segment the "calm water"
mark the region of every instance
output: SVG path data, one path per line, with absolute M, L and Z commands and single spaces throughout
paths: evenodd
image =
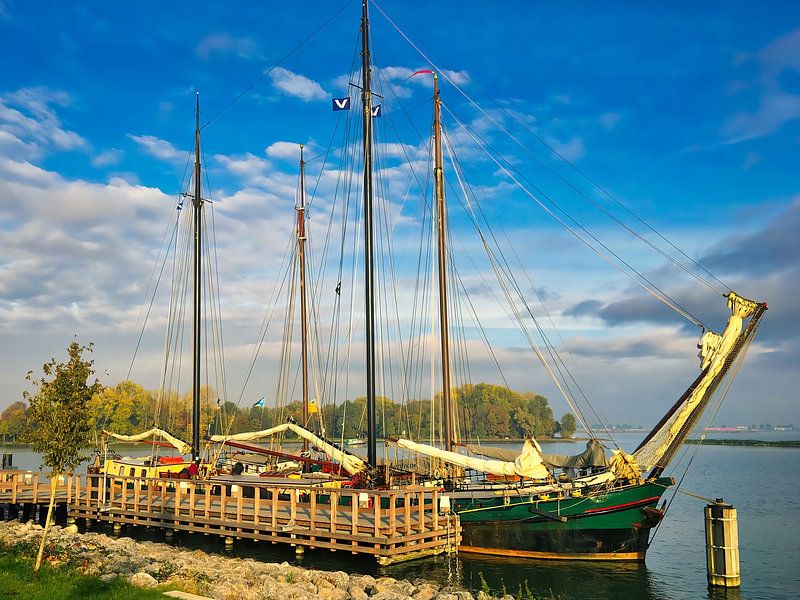
M 798 598 L 800 587 L 800 487 L 796 478 L 800 449 L 705 446 L 689 446 L 674 474 L 678 479 L 690 458 L 693 462 L 680 488 L 710 498 L 722 497 L 738 509 L 742 583 L 740 591 L 710 593 L 706 584 L 703 513 L 704 502 L 683 494 L 676 495 L 648 553 L 646 565 L 601 564 L 584 562 L 523 561 L 482 557 L 435 558 L 380 569 L 365 559 L 309 550 L 299 562 L 290 550 L 267 544 L 236 541 L 234 554 L 272 561 L 286 561 L 314 568 L 333 569 L 412 579 L 419 578 L 458 582 L 474 590 L 480 590 L 481 575 L 493 589 L 498 590 L 504 585 L 511 594 L 527 581 L 528 588 L 537 596 L 571 599 L 647 599 L 726 598 L 767 599 Z M 221 539 L 184 535 L 176 540 L 176 544 L 223 552 Z M 38 458 L 29 449 L 13 448 L 15 465 L 21 468 L 38 468 Z M 546 443 L 545 452 L 576 453 L 583 449 L 583 443 Z M 737 434 L 743 438 L 776 439 L 799 439 L 800 431 L 767 434 Z M 626 450 L 631 450 L 643 436 L 638 434 L 617 434 L 617 439 Z M 159 540 L 159 534 L 126 530 L 126 535 Z M 730 434 L 714 434 L 714 437 L 735 437 Z

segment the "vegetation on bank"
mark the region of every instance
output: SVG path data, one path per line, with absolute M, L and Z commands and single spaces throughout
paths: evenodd
M 34 560 L 0 553 L 0 589 L 6 590 L 7 597 L 23 598 L 33 600 L 103 600 L 112 599 L 117 600 L 164 599 L 163 591 L 148 590 L 134 586 L 119 577 L 106 582 L 98 578 L 80 574 L 76 569 L 68 565 L 49 566 L 45 565 L 35 576 L 31 575 Z
M 34 563 L 35 546 L 18 543 L 10 546 L 0 544 L 0 589 L 5 591 L 4 597 L 23 598 L 33 600 L 113 600 L 163 599 L 163 589 L 145 589 L 134 586 L 119 577 L 106 582 L 98 577 L 81 574 L 79 570 L 80 564 L 74 559 L 46 562 L 36 574 L 31 573 Z
M 558 433 L 568 438 L 575 432 L 576 424 L 574 416 L 568 413 L 556 420 L 546 397 L 530 392 L 516 392 L 502 386 L 481 383 L 461 386 L 454 391 L 459 435 L 466 439 L 517 439 L 532 435 L 542 439 Z M 159 414 L 158 424 L 178 436 L 188 440 L 191 420 L 191 393 L 181 394 L 171 391 L 159 394 L 130 381 L 124 381 L 112 387 L 106 387 L 94 394 L 87 406 L 91 428 L 98 432 L 105 429 L 124 434 L 137 433 L 152 427 L 155 422 L 154 415 Z M 261 406 L 257 403 L 237 406 L 234 402 L 219 400 L 215 389 L 204 386 L 201 390 L 201 429 L 213 433 L 228 431 L 237 432 L 263 429 L 285 422 L 290 417 L 300 421 L 302 416 L 302 403 L 295 400 L 282 407 Z M 377 433 L 378 437 L 408 435 L 423 440 L 430 434 L 432 402 L 428 399 L 397 402 L 380 396 L 377 400 Z M 356 438 L 363 436 L 366 428 L 366 398 L 361 397 L 331 406 L 322 406 L 320 412 L 312 416 L 310 425 L 315 429 L 321 426 L 330 437 Z M 29 406 L 24 402 L 16 402 L 0 413 L 0 435 L 18 436 L 28 428 Z M 433 410 L 437 424 L 442 416 L 441 397 L 437 397 Z
M 767 440 L 745 439 L 707 439 L 686 439 L 686 444 L 703 445 L 738 446 L 753 447 L 767 447 L 790 448 L 800 448 L 800 440 Z

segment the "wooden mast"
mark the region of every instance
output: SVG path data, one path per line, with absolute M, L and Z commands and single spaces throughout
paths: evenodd
M 199 91 L 196 96 L 196 116 L 194 182 L 193 213 L 194 230 L 193 281 L 193 354 L 192 429 L 192 460 L 198 459 L 200 451 L 200 379 L 201 325 L 202 260 L 202 214 L 203 202 L 201 194 L 201 145 L 199 118 Z
M 306 270 L 305 247 L 306 236 L 305 229 L 305 179 L 304 170 L 305 164 L 303 154 L 303 145 L 300 145 L 300 183 L 299 204 L 297 208 L 297 231 L 300 289 L 301 327 L 301 358 L 302 378 L 303 426 L 308 428 L 309 412 L 308 371 L 307 305 Z M 308 452 L 309 446 L 308 441 L 303 439 L 303 450 Z
M 436 200 L 437 224 L 439 308 L 440 324 L 440 337 L 442 372 L 442 387 L 444 438 L 446 451 L 453 451 L 455 442 L 454 427 L 454 415 L 452 405 L 449 347 L 448 305 L 447 292 L 447 267 L 446 234 L 447 230 L 442 148 L 441 105 L 438 76 L 434 71 L 433 75 L 434 87 L 434 131 L 435 153 L 434 177 Z
M 365 292 L 366 396 L 367 407 L 368 463 L 373 467 L 377 465 L 375 374 L 375 329 L 373 231 L 372 131 L 372 105 L 369 36 L 368 0 L 362 0 L 362 18 L 361 22 L 362 44 L 362 101 L 364 170 L 363 175 L 364 214 Z

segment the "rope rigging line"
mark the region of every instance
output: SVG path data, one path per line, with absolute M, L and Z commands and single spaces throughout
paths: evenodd
M 453 149 L 449 136 L 446 135 L 447 148 L 456 173 L 461 184 L 469 188 L 469 194 L 464 195 L 472 201 L 468 212 L 472 213 L 472 205 L 476 206 L 497 250 L 504 273 L 533 321 L 542 340 L 562 379 L 570 393 L 570 397 L 575 400 L 572 390 L 572 385 L 577 389 L 590 411 L 599 422 L 604 422 L 604 418 L 600 416 L 556 348 L 534 315 L 520 286 L 513 274 L 513 271 L 500 245 L 477 197 L 469 182 L 463 174 L 463 168 Z M 527 271 L 522 264 L 501 223 L 500 226 L 507 241 L 527 278 Z M 542 306 L 549 319 L 549 314 L 538 292 L 528 276 L 528 282 L 535 290 Z M 584 417 L 579 414 L 588 434 L 593 435 L 592 431 Z M 563 345 L 564 341 L 551 319 L 551 323 Z M 569 406 L 580 413 L 576 404 Z M 610 434 L 609 436 L 619 450 L 619 446 Z M 607 428 L 603 428 L 608 435 Z
M 565 162 L 599 190 L 677 251 L 692 263 L 721 285 L 724 290 L 719 288 L 678 262 L 670 255 L 623 223 L 591 200 L 588 195 L 583 192 L 561 175 L 543 162 L 519 140 L 509 132 L 490 114 L 478 104 L 455 82 L 426 55 L 398 26 L 374 0 L 373 5 L 408 44 L 470 103 L 475 108 L 517 144 L 538 160 L 556 176 L 617 223 L 677 266 L 711 288 L 721 292 L 731 289 L 722 282 L 698 262 L 687 255 L 674 244 L 639 217 L 630 209 L 612 195 L 594 180 L 584 173 L 522 123 L 520 123 L 529 133 L 542 143 L 560 159 Z M 520 122 L 512 115 L 515 121 Z
M 546 194 L 531 182 L 500 154 L 494 151 L 503 161 L 497 158 L 489 149 L 493 150 L 480 135 L 474 132 L 462 122 L 443 104 L 446 110 L 472 140 L 521 190 L 570 233 L 606 262 L 627 276 L 655 298 L 700 328 L 705 329 L 703 323 L 627 262 L 567 213 Z M 565 217 L 560 217 L 551 209 L 535 194 L 528 189 L 514 174 L 515 172 L 533 188 L 549 203 Z M 593 242 L 608 253 L 603 252 L 591 242 Z M 574 227 L 568 224 L 565 219 L 573 223 Z
M 321 31 L 351 4 L 354 0 L 347 0 L 344 4 L 321 24 L 304 38 L 291 50 L 265 71 L 260 76 L 226 104 L 202 125 L 201 130 L 207 127 L 262 81 L 289 58 L 293 55 Z
M 515 307 L 516 305 L 507 286 L 506 277 L 511 282 L 514 278 L 504 272 L 502 265 L 498 265 L 497 259 L 486 238 L 472 208 L 470 196 L 457 167 L 455 173 L 463 192 L 469 208 L 465 207 L 465 211 L 472 217 L 472 221 L 480 238 L 495 274 L 511 311 L 512 316 L 517 323 L 521 332 L 526 338 L 531 348 L 567 403 L 576 413 L 582 424 L 588 429 L 588 423 L 575 402 L 567 382 L 563 378 L 563 373 L 560 379 L 554 372 L 552 368 L 531 336 L 520 313 Z M 546 340 L 537 320 L 530 310 L 528 311 L 542 337 Z M 446 145 L 452 161 L 453 152 L 448 135 L 445 137 Z M 550 353 L 550 345 L 545 342 L 545 346 Z M 560 367 L 556 361 L 555 367 L 558 371 Z M 527 306 L 523 297 L 522 302 Z

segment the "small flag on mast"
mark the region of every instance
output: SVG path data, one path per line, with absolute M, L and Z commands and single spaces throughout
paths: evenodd
M 351 101 L 350 97 L 346 97 L 342 98 L 332 98 L 332 105 L 333 111 L 350 110 L 351 108 Z
M 372 108 L 372 116 L 373 118 L 377 118 L 381 117 L 382 113 L 382 109 L 381 105 L 374 105 Z
M 265 397 L 261 397 L 258 401 L 253 404 L 254 409 L 255 408 L 263 408 L 265 403 Z

